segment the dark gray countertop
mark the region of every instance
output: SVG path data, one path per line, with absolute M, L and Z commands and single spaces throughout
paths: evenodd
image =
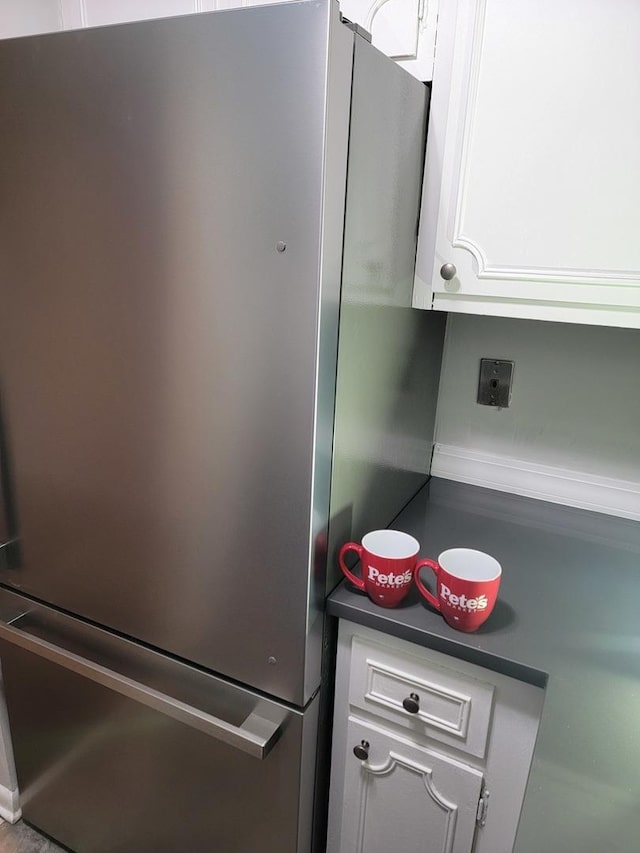
M 421 542 L 421 555 L 435 557 L 448 547 L 470 547 L 489 552 L 501 562 L 503 571 L 499 600 L 489 620 L 473 635 L 455 631 L 413 591 L 405 605 L 395 609 L 381 609 L 344 581 L 329 598 L 329 613 L 547 688 L 543 717 L 515 853 L 629 853 L 637 849 L 640 823 L 640 523 L 434 478 L 391 526 L 413 534 Z

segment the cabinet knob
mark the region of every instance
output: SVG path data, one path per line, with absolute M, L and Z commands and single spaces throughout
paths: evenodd
M 353 750 L 354 755 L 360 760 L 364 761 L 368 759 L 370 745 L 368 741 L 362 740 L 360 744 L 356 745 Z
M 404 699 L 402 703 L 405 710 L 409 713 L 414 714 L 418 713 L 420 706 L 420 700 L 419 695 L 415 693 L 411 693 L 408 697 Z
M 441 277 L 445 280 L 452 280 L 456 276 L 457 272 L 456 266 L 451 263 L 446 263 L 440 268 L 440 273 Z

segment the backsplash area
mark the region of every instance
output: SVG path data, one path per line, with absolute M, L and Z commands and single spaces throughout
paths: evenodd
M 437 476 L 640 520 L 640 331 L 633 330 L 454 314 L 449 316 L 441 379 L 432 473 Z M 511 405 L 503 410 L 480 405 L 476 402 L 479 364 L 482 357 L 515 361 Z

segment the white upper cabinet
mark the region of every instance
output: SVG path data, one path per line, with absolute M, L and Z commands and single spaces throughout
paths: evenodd
M 372 44 L 388 56 L 396 61 L 414 76 L 423 81 L 432 81 L 433 72 L 437 18 L 439 0 L 340 0 L 340 8 L 343 15 L 350 20 L 361 25 L 372 37 Z
M 635 0 L 461 0 L 451 0 L 440 7 L 414 305 L 418 307 L 485 314 L 640 328 L 640 4 Z

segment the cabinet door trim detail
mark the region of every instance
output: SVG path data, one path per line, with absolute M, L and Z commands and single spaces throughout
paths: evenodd
M 367 762 L 362 762 L 362 771 L 373 776 L 383 776 L 390 775 L 396 768 L 401 767 L 415 773 L 422 778 L 426 791 L 434 803 L 446 813 L 446 820 L 445 842 L 441 853 L 452 853 L 455 837 L 455 831 L 458 812 L 458 807 L 437 791 L 433 782 L 433 769 L 403 756 L 391 749 L 385 762 L 378 765 L 374 765 Z M 363 846 L 368 802 L 369 785 L 365 783 L 362 788 L 357 837 L 357 853 L 366 853 Z

